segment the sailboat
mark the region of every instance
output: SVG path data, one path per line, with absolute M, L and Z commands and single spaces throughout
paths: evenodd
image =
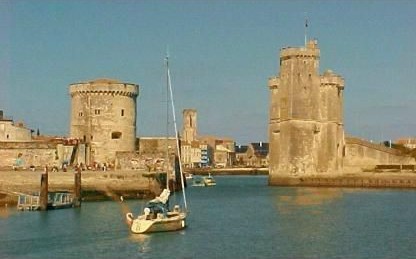
M 176 123 L 175 109 L 173 99 L 173 92 L 171 82 L 168 58 L 166 56 L 167 85 L 168 97 L 170 94 L 170 99 L 173 121 L 176 139 L 176 152 L 178 157 L 179 165 L 178 166 L 182 190 L 182 197 L 184 208 L 182 209 L 180 205 L 174 205 L 173 209 L 169 208 L 169 199 L 171 192 L 169 188 L 169 178 L 170 170 L 169 163 L 168 146 L 165 165 L 166 175 L 166 188 L 161 193 L 161 194 L 154 199 L 149 201 L 144 208 L 143 213 L 135 218 L 132 212 L 126 213 L 126 219 L 130 227 L 131 232 L 137 234 L 157 232 L 174 231 L 184 229 L 186 226 L 187 210 L 188 212 L 186 200 L 185 187 L 182 170 L 179 136 Z

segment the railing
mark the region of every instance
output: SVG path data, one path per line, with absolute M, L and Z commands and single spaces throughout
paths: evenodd
M 416 168 L 416 165 L 410 164 L 388 164 L 384 165 L 376 165 L 375 170 L 376 171 L 383 171 L 387 170 L 392 171 L 404 171 L 402 170 L 410 171 L 414 172 Z
M 73 194 L 69 193 L 50 193 L 48 199 L 48 208 L 58 208 L 71 207 L 73 204 Z M 17 209 L 23 211 L 30 211 L 39 210 L 40 208 L 40 199 L 39 195 L 38 195 L 19 194 L 18 199 Z
M 38 210 L 40 207 L 40 200 L 39 196 L 29 195 L 25 195 L 21 194 L 23 195 L 19 195 L 18 200 L 17 210 Z

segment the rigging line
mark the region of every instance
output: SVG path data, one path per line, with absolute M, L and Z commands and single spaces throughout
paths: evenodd
M 170 92 L 171 104 L 173 120 L 174 127 L 175 131 L 176 143 L 177 152 L 179 161 L 179 166 L 181 182 L 182 192 L 183 193 L 185 210 L 187 210 L 187 206 L 185 190 L 183 177 L 182 170 L 182 161 L 181 156 L 179 139 L 176 121 L 175 108 L 173 100 L 173 92 L 171 82 L 170 72 L 168 64 L 168 55 L 166 58 L 167 72 L 169 92 Z

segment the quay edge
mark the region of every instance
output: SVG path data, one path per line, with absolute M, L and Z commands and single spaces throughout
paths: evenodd
M 336 176 L 333 177 L 329 176 L 318 176 L 296 177 L 292 177 L 286 176 L 269 178 L 269 185 L 274 186 L 282 186 L 317 187 L 339 187 L 362 188 L 416 188 L 416 174 L 397 175 L 385 173 L 376 173 L 372 174 L 360 175 Z
M 132 198 L 133 199 L 152 198 L 159 194 L 161 189 L 161 184 L 154 177 L 147 175 L 145 171 L 133 170 L 124 171 L 82 171 L 81 181 L 82 183 L 81 191 L 82 201 L 105 200 L 113 199 L 118 201 L 121 195 L 126 199 Z M 31 193 L 40 191 L 40 187 L 41 171 L 32 172 L 30 171 L 0 171 L 0 206 L 17 204 L 17 193 Z M 73 192 L 74 188 L 74 172 L 49 172 L 49 192 Z
M 284 175 L 280 176 L 270 176 L 268 168 L 209 168 L 205 169 L 189 169 L 185 171 L 197 175 L 206 175 L 210 174 L 215 175 L 269 175 L 268 181 L 268 185 L 273 186 L 311 187 L 338 187 L 361 188 L 416 188 L 416 172 L 393 172 L 385 171 L 379 172 L 375 171 L 369 172 L 361 172 L 345 174 L 327 175 L 297 176 L 288 176 Z
M 196 175 L 206 175 L 210 174 L 215 175 L 266 175 L 270 174 L 268 168 L 192 168 L 188 169 L 184 169 L 185 172 L 190 173 Z

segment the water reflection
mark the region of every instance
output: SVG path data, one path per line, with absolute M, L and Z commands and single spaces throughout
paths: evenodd
M 287 194 L 278 196 L 277 207 L 280 213 L 291 213 L 296 210 L 300 207 L 308 206 L 312 208 L 316 206 L 331 202 L 338 199 L 342 198 L 344 191 L 340 188 L 315 188 L 312 187 L 308 188 L 293 188 L 293 192 L 286 192 Z M 319 213 L 319 210 L 312 210 L 311 213 Z
M 151 235 L 141 234 L 130 234 L 129 239 L 130 240 L 133 242 L 138 244 L 138 250 L 139 254 L 143 254 L 148 253 L 151 251 L 150 240 L 151 242 Z
M 0 207 L 0 218 L 7 218 L 9 217 L 11 212 L 10 211 L 10 210 L 7 205 L 3 207 Z
M 333 240 L 339 235 L 338 230 L 340 225 L 345 225 L 344 218 L 345 209 L 343 205 L 345 190 L 341 188 L 316 188 L 312 187 L 308 188 L 303 187 L 301 188 L 288 188 L 278 196 L 276 204 L 282 231 L 286 236 L 290 242 L 298 247 L 297 253 L 302 256 L 306 255 L 317 254 L 321 251 L 330 251 Z M 306 244 L 310 244 L 314 247 L 313 252 Z

